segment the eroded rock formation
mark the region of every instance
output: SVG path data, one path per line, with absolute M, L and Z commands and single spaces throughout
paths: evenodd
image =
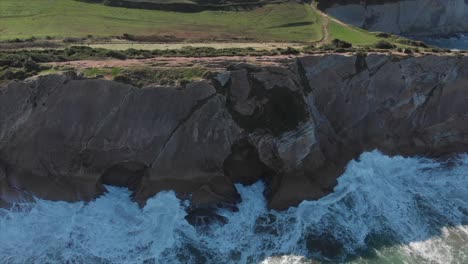
M 370 54 L 366 56 L 326 55 L 304 57 L 285 67 L 262 67 L 238 64 L 210 80 L 191 83 L 184 87 L 156 87 L 138 88 L 106 80 L 82 80 L 70 74 L 42 76 L 23 82 L 13 82 L 0 88 L 0 206 L 8 206 L 11 202 L 30 199 L 32 195 L 47 199 L 72 201 L 93 199 L 105 191 L 104 183 L 129 187 L 134 193 L 134 199 L 143 204 L 150 197 L 163 190 L 175 190 L 181 198 L 191 198 L 193 206 L 192 222 L 202 221 L 206 208 L 235 205 L 240 199 L 233 183 L 249 184 L 262 179 L 267 183 L 266 196 L 272 209 L 285 209 L 307 199 L 317 199 L 330 192 L 348 161 L 366 150 L 379 149 L 389 154 L 439 156 L 468 151 L 468 58 L 464 56 L 397 57 L 388 55 Z
M 442 34 L 443 35 L 453 33 L 468 32 L 468 0 L 327 0 L 319 2 L 319 7 L 329 14 L 344 22 L 373 31 L 387 32 L 397 34 L 426 35 Z

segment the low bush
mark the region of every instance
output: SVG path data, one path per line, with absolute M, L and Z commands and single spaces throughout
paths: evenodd
M 13 53 L 11 54 L 0 54 L 0 69 L 2 69 L 0 72 L 0 80 L 11 80 L 15 79 L 22 80 L 26 78 L 34 75 L 43 70 L 49 67 L 42 66 L 35 61 L 32 57 L 25 54 L 17 54 Z
M 324 45 L 321 47 L 319 47 L 323 50 L 330 51 L 334 51 L 338 50 L 343 51 L 343 49 L 348 49 L 352 48 L 352 44 L 342 40 L 338 39 L 333 39 L 331 43 L 329 44 Z
M 375 48 L 380 49 L 393 49 L 397 47 L 395 45 L 390 43 L 386 41 L 380 40 L 382 41 L 377 42 L 374 46 Z
M 391 36 L 391 34 L 383 32 L 379 32 L 381 33 L 377 33 L 376 36 L 380 38 L 390 38 Z
M 285 55 L 295 55 L 300 54 L 300 50 L 299 52 L 298 50 L 291 47 L 287 47 L 286 49 L 281 49 L 279 52 L 280 54 Z
M 165 85 L 182 85 L 194 80 L 203 78 L 205 76 L 210 73 L 207 69 L 198 67 L 165 68 L 144 68 L 138 67 L 136 68 L 128 68 L 119 72 L 119 74 L 114 77 L 114 80 L 120 82 L 133 85 L 138 87 L 142 87 L 150 84 Z
M 66 37 L 68 38 L 64 38 L 62 41 L 65 43 L 76 43 L 81 42 L 85 39 L 81 38 L 71 37 Z
M 425 43 L 421 41 L 417 41 L 413 40 L 400 38 L 400 39 L 397 40 L 398 43 L 406 45 L 415 47 L 428 48 L 429 46 Z
M 352 44 L 348 42 L 338 39 L 333 39 L 331 43 L 331 45 L 335 46 L 337 48 L 345 48 L 343 49 L 351 48 L 352 46 Z
M 127 55 L 119 51 L 111 50 L 110 50 L 106 52 L 105 55 L 106 56 L 110 58 L 115 58 L 121 60 L 125 60 L 127 59 Z
M 413 54 L 413 51 L 410 49 L 405 49 L 402 51 L 406 54 Z

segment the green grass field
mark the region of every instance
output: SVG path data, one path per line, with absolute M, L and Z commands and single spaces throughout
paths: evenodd
M 389 35 L 389 38 L 384 38 L 378 37 L 376 33 L 369 32 L 365 30 L 351 26 L 345 26 L 332 20 L 329 23 L 329 28 L 330 36 L 333 40 L 335 38 L 349 42 L 356 46 L 370 46 L 382 40 L 389 42 L 401 48 L 410 48 L 413 46 L 406 43 L 407 39 L 394 35 Z
M 101 36 L 119 36 L 125 33 L 142 36 L 172 36 L 187 40 L 214 40 L 246 39 L 254 41 L 276 41 L 313 42 L 322 38 L 321 17 L 307 5 L 294 2 L 266 6 L 250 11 L 207 11 L 196 13 L 186 13 L 113 7 L 70 0 L 0 0 L 0 40 L 35 37 L 42 38 L 47 36 L 60 38 L 69 37 L 83 37 L 88 35 Z
M 330 39 L 340 39 L 352 43 L 357 46 L 363 46 L 375 43 L 379 41 L 380 39 L 374 35 L 367 31 L 357 28 L 351 27 L 346 27 L 330 19 L 329 25 Z

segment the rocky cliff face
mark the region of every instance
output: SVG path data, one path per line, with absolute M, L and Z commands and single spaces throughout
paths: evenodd
M 399 1 L 393 0 L 376 1 L 346 0 L 337 0 L 335 1 L 322 1 L 319 6 L 329 14 L 347 23 L 373 31 L 379 31 L 397 34 L 426 35 L 458 33 L 461 32 L 468 32 L 468 0 L 403 0 Z
M 305 199 L 316 199 L 330 192 L 347 162 L 363 151 L 377 148 L 389 154 L 440 156 L 468 150 L 468 58 L 461 56 L 432 56 L 399 58 L 387 55 L 370 54 L 366 56 L 329 55 L 304 57 L 286 67 L 258 67 L 250 65 L 236 65 L 211 80 L 192 83 L 183 88 L 171 87 L 152 87 L 141 89 L 111 81 L 99 80 L 82 80 L 72 75 L 54 75 L 38 77 L 24 82 L 14 82 L 0 88 L 0 204 L 5 207 L 15 201 L 31 199 L 33 195 L 47 199 L 72 201 L 93 199 L 105 191 L 105 184 L 129 187 L 134 193 L 134 199 L 143 204 L 147 198 L 163 190 L 175 190 L 180 197 L 192 199 L 194 222 L 205 219 L 204 209 L 219 206 L 233 206 L 240 199 L 233 183 L 249 184 L 264 179 L 268 187 L 266 193 L 271 209 L 285 209 Z

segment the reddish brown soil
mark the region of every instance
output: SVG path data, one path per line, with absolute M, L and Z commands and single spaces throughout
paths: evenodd
M 53 62 L 48 64 L 62 67 L 66 66 L 76 68 L 90 68 L 113 67 L 147 66 L 172 67 L 189 67 L 197 65 L 202 65 L 208 68 L 225 68 L 229 65 L 235 63 L 246 63 L 260 65 L 281 65 L 289 62 L 296 57 L 295 56 L 285 55 L 279 55 L 275 56 L 232 56 L 210 57 L 161 57 L 145 59 L 135 59 L 119 60 L 115 59 L 107 60 L 84 60 L 61 62 Z

